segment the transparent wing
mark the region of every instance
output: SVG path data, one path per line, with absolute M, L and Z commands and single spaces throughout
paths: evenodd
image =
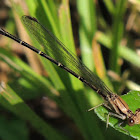
M 36 20 L 36 19 L 29 16 L 23 16 L 22 19 L 23 22 L 27 28 L 38 42 L 44 47 L 46 54 L 64 65 L 83 78 L 89 83 L 101 91 L 104 95 L 106 98 L 106 94 L 109 94 L 113 92 L 105 85 L 103 81 L 102 82 L 98 76 L 97 76 L 86 67 L 77 56 L 72 53 L 63 43 L 48 30 Z

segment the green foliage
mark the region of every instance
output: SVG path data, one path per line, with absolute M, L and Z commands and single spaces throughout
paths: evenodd
M 104 107 L 100 107 L 95 110 L 96 114 L 93 112 L 87 112 L 88 109 L 102 102 L 101 98 L 93 91 L 83 85 L 79 80 L 55 66 L 50 62 L 39 56 L 40 61 L 45 70 L 49 74 L 49 79 L 43 76 L 38 74 L 24 62 L 12 53 L 9 47 L 2 49 L 0 47 L 0 60 L 6 63 L 14 72 L 12 79 L 3 91 L 1 88 L 0 104 L 5 108 L 14 114 L 15 114 L 21 119 L 29 122 L 32 127 L 37 131 L 46 139 L 52 140 L 57 139 L 70 139 L 47 123 L 35 113 L 25 104 L 24 100 L 32 99 L 40 96 L 45 95 L 54 100 L 67 116 L 72 119 L 74 123 L 75 123 L 84 139 L 89 140 L 98 139 L 103 140 L 108 139 L 111 132 L 112 139 L 128 139 L 128 137 L 140 138 L 138 133 L 140 130 L 139 125 L 131 127 L 127 125 L 123 128 L 130 132 L 128 133 L 119 129 L 117 125 L 118 119 L 110 118 L 109 125 L 118 131 L 109 128 L 106 135 L 104 135 L 105 129 L 105 123 L 101 122 L 101 120 L 106 121 L 106 114 L 108 111 Z M 121 0 L 115 4 L 118 6 L 114 6 L 113 2 L 108 0 L 104 1 L 108 11 L 113 18 L 113 27 L 109 28 L 107 24 L 102 17 L 102 15 L 97 16 L 95 3 L 91 0 L 81 1 L 82 0 L 77 0 L 77 8 L 79 15 L 79 30 L 81 53 L 82 60 L 91 70 L 98 73 L 95 62 L 98 61 L 98 66 L 103 65 L 102 73 L 105 73 L 105 77 L 100 76 L 110 88 L 114 86 L 110 84 L 109 78 L 106 76 L 106 71 L 104 64 L 104 60 L 97 60 L 96 58 L 92 59 L 93 55 L 101 55 L 103 59 L 101 49 L 98 54 L 92 50 L 93 48 L 94 40 L 98 41 L 111 50 L 110 61 L 110 67 L 121 76 L 120 71 L 120 66 L 117 62 L 120 57 L 132 64 L 140 68 L 140 59 L 134 51 L 126 47 L 123 47 L 119 44 L 123 37 L 124 29 L 123 17 L 127 8 L 126 1 Z M 26 0 L 26 4 L 28 8 L 29 15 L 35 17 L 43 25 L 59 38 L 72 52 L 76 54 L 73 36 L 69 4 L 69 0 L 63 0 L 59 3 L 58 1 L 50 0 L 46 1 L 42 0 Z M 133 111 L 139 107 L 139 99 L 138 92 L 133 92 L 122 97 L 128 104 Z M 12 1 L 12 9 L 13 17 L 15 20 L 26 14 L 25 14 L 23 6 Z M 7 26 L 8 32 L 13 33 L 15 27 L 12 21 L 8 21 Z M 103 32 L 99 32 L 97 28 L 98 21 L 104 21 L 100 24 L 105 31 L 105 36 Z M 42 50 L 43 49 L 31 36 L 32 45 Z M 27 139 L 26 127 L 22 134 L 23 139 Z M 0 131 L 0 137 L 4 138 L 6 131 Z M 6 139 L 7 140 L 12 136 L 12 131 Z M 98 32 L 98 38 L 94 35 Z M 135 104 L 130 102 L 135 100 Z M 20 131 L 25 128 L 21 127 Z M 9 125 L 5 123 L 7 128 Z M 1 125 L 0 129 L 2 129 L 3 125 Z M 10 47 L 11 43 L 8 44 Z M 120 131 L 124 134 L 118 132 Z

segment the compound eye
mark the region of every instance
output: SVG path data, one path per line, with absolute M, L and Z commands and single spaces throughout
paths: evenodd
M 132 119 L 128 119 L 128 123 L 131 127 L 132 126 L 135 124 L 135 121 Z

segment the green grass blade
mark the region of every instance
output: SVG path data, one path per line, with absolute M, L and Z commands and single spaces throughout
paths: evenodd
M 114 4 L 113 6 L 113 1 L 109 0 L 104 0 L 104 2 L 109 12 L 113 15 L 114 15 L 115 9 Z
M 127 46 L 121 46 L 121 44 L 118 51 L 119 51 L 120 58 L 121 57 L 127 61 L 135 66 L 140 68 L 140 59 L 137 53 L 132 50 L 126 47 Z M 104 34 L 100 32 L 99 31 L 98 38 L 99 39 L 97 39 L 100 43 L 104 45 L 108 48 L 111 49 L 111 45 L 110 38 L 108 37 Z
M 124 12 L 126 8 L 125 9 L 126 3 L 128 1 L 124 0 L 119 0 L 121 1 L 118 1 L 115 9 L 116 9 L 113 22 L 113 27 L 112 31 L 113 30 L 112 34 L 113 34 L 111 51 L 110 54 L 110 60 L 109 58 L 110 62 L 109 64 L 110 69 L 118 73 L 120 72 L 120 69 L 118 63 L 118 59 L 119 55 L 118 53 L 119 47 L 118 49 L 120 40 L 122 38 L 123 30 L 123 25 L 122 20 Z
M 95 4 L 92 0 L 80 1 L 82 0 L 77 0 L 77 8 L 79 13 L 80 19 L 80 26 L 79 30 L 80 42 L 82 57 L 82 59 L 84 63 L 87 67 L 88 66 L 92 71 L 94 66 L 92 59 L 92 50 L 91 48 L 92 44 L 92 40 L 96 30 L 96 26 L 95 5 L 93 4 Z

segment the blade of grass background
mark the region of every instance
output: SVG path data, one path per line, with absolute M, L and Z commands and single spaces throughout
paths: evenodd
M 66 0 L 63 0 L 61 6 L 60 4 L 59 12 L 59 16 L 60 28 L 62 36 L 63 41 L 65 45 L 66 45 L 68 49 L 76 55 L 74 43 L 73 38 L 71 23 L 69 8 L 69 4 L 68 6 L 69 1 L 68 0 L 64 1 Z M 71 81 L 70 81 L 72 85 L 72 88 L 74 88 L 74 90 L 78 90 L 76 91 L 83 89 L 83 87 L 82 83 L 73 76 L 70 74 L 69 74 Z M 73 92 L 73 90 L 71 90 L 71 88 L 67 88 L 69 89 L 71 94 L 73 94 L 73 96 L 76 96 L 76 92 Z M 69 87 L 69 83 L 65 86 Z M 68 81 L 64 82 L 67 83 L 67 82 Z M 66 31 L 67 29 L 67 33 Z
M 118 52 L 119 52 L 120 57 L 121 57 L 127 61 L 135 66 L 140 68 L 140 58 L 137 53 L 125 46 L 120 45 L 119 48 Z M 108 48 L 111 49 L 112 45 L 111 47 L 111 42 L 109 37 L 101 32 L 98 32 L 98 36 L 97 40 L 102 44 Z
M 126 3 L 127 1 L 125 0 L 121 0 L 116 2 L 116 5 L 115 10 L 116 8 L 114 15 L 113 24 L 112 35 L 113 33 L 112 40 L 112 44 L 109 60 L 110 60 L 109 65 L 110 69 L 118 73 L 120 73 L 120 68 L 118 64 L 118 56 L 119 58 L 118 51 L 119 43 L 122 37 L 123 31 L 123 25 L 122 20 L 124 13 L 126 9 L 125 6 L 126 8 Z
M 17 115 L 18 116 L 23 119 L 30 122 L 31 125 L 40 133 L 47 139 L 53 140 L 56 139 L 60 140 L 64 139 L 64 140 L 67 138 L 63 136 L 54 129 L 49 125 L 45 123 L 42 119 L 33 112 L 24 102 L 8 85 L 6 88 L 7 89 L 2 89 L 2 86 L 1 89 L 1 94 L 0 101 L 2 105 L 6 108 L 7 108 Z
M 72 52 L 76 55 L 74 42 L 72 29 L 71 20 L 69 6 L 69 0 L 63 0 L 62 3 L 59 8 L 58 11 L 59 14 L 58 15 L 60 24 L 58 25 L 60 25 L 60 29 L 62 36 L 63 42 L 67 47 Z
M 34 16 L 36 12 L 37 9 L 37 1 L 36 0 L 26 0 L 25 4 L 26 3 L 27 6 L 29 11 L 26 11 L 27 13 L 24 14 L 28 14 L 28 12 L 31 14 L 31 16 Z M 14 4 L 13 5 L 12 7 L 14 7 L 14 5 L 18 4 L 14 0 L 12 0 Z M 21 6 L 21 3 L 20 3 L 20 7 L 24 10 L 23 7 Z M 20 18 L 22 15 L 20 15 Z M 15 8 L 15 9 L 17 9 Z M 24 11 L 25 12 L 25 11 Z
M 20 10 L 18 10 L 16 6 L 18 4 L 13 0 L 12 0 L 13 4 L 13 6 L 12 6 L 17 12 L 20 16 L 20 17 L 24 15 L 28 15 L 36 17 L 40 20 L 42 24 L 47 25 L 47 26 L 50 30 L 54 30 L 52 31 L 58 36 L 56 37 L 60 37 L 59 31 L 58 28 L 59 30 L 57 14 L 55 12 L 56 7 L 55 6 L 54 1 L 37 0 L 36 1 L 32 0 L 29 1 L 27 0 L 26 1 L 27 6 L 29 11 L 27 11 L 23 14 L 19 14 Z M 23 6 L 19 5 L 18 5 L 22 10 Z M 52 11 L 52 9 L 53 5 L 54 7 Z M 24 12 L 24 9 L 23 10 Z
M 113 14 L 114 16 L 115 8 L 113 4 L 113 1 L 111 0 L 104 0 L 104 2 L 110 14 L 111 12 L 112 16 Z
M 127 87 L 132 90 L 140 91 L 140 85 L 139 85 L 132 81 L 128 80 L 126 82 Z
M 59 12 L 59 16 L 60 28 L 62 36 L 63 42 L 68 49 L 73 53 L 76 55 L 74 42 L 72 30 L 71 21 L 69 7 L 69 1 L 67 0 L 63 0 L 61 6 L 60 4 Z M 73 76 L 70 74 L 69 74 L 71 81 L 72 87 L 76 90 L 84 89 L 83 88 L 83 84 Z M 67 85 L 69 88 L 69 83 Z
M 95 33 L 96 29 L 96 18 L 95 13 L 96 15 L 95 9 L 95 5 L 94 1 L 90 0 L 86 0 L 86 1 L 84 0 L 80 1 L 82 0 L 77 0 L 77 7 L 80 18 L 80 22 L 79 26 L 80 25 L 79 29 L 80 43 L 82 58 L 82 59 L 84 63 L 89 68 L 93 71 L 94 69 L 94 63 L 92 57 L 93 59 L 92 54 L 92 39 Z
M 81 110 L 81 115 L 83 119 L 84 125 L 86 129 L 82 133 L 88 134 L 88 138 L 89 137 L 93 139 L 96 139 L 97 137 L 102 139 L 103 138 L 101 134 L 99 134 L 99 130 L 97 125 L 94 120 L 95 117 L 94 116 L 90 117 L 88 113 L 86 111 L 87 110 L 86 105 L 87 103 L 85 99 L 87 98 L 83 95 L 85 95 L 81 89 L 83 88 L 82 83 L 74 77 L 70 75 L 73 87 L 77 92 L 71 92 L 74 96 L 76 100 L 77 104 L 78 107 L 79 105 L 79 110 Z M 60 7 L 59 12 L 60 23 L 61 27 L 60 28 L 62 33 L 63 41 L 64 39 L 64 44 L 66 44 L 70 50 L 71 51 L 75 53 L 74 43 L 73 40 L 71 24 L 70 17 L 69 9 L 68 5 L 68 1 L 63 1 L 63 2 Z M 93 128 L 96 132 L 95 131 L 96 135 L 97 136 L 93 135 L 92 136 L 93 132 L 92 134 Z M 79 93 L 78 90 L 81 90 Z M 84 110 L 82 109 L 85 109 L 85 112 Z M 75 119 L 77 119 L 76 117 Z
M 58 29 L 59 29 L 59 25 L 58 18 L 56 15 L 56 12 L 54 15 L 54 12 L 51 12 L 49 5 L 47 2 L 47 1 L 44 0 L 40 0 L 41 3 L 44 9 L 45 14 L 48 20 L 49 20 L 55 35 L 59 38 L 61 37 L 61 36 Z M 51 4 L 52 5 L 55 7 L 52 9 L 56 9 L 54 2 L 55 1 L 50 2 L 50 0 L 49 1 Z

